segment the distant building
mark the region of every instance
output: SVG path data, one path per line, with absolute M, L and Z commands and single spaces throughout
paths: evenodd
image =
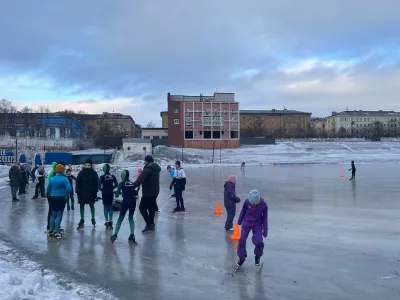
M 197 96 L 171 95 L 169 92 L 167 97 L 168 105 L 168 142 L 170 146 L 190 148 L 234 148 L 239 147 L 240 143 L 239 110 L 239 103 L 235 101 L 235 93 L 215 93 L 211 96 L 205 96 L 201 95 Z
M 241 133 L 242 137 L 250 137 L 265 136 L 277 138 L 308 137 L 311 127 L 311 113 L 285 109 L 281 110 L 271 109 L 273 110 L 240 110 L 240 117 Z
M 152 144 L 150 139 L 130 138 L 127 138 L 123 139 L 123 150 L 125 154 L 125 155 L 142 154 L 143 154 L 143 159 L 146 154 L 151 154 L 152 152 Z
M 326 119 L 324 118 L 311 118 L 311 125 L 313 132 L 314 137 L 326 137 L 327 135 L 326 123 Z
M 328 136 L 333 137 L 339 136 L 340 137 L 370 137 L 378 135 L 381 136 L 398 137 L 400 132 L 400 112 L 390 111 L 371 111 L 353 110 L 355 111 L 332 112 L 331 116 L 327 117 L 327 132 Z
M 141 138 L 144 139 L 152 139 L 150 140 L 159 139 L 168 139 L 168 129 L 166 128 L 142 128 L 142 134 Z
M 88 124 L 88 131 L 87 136 L 91 137 L 95 136 L 97 131 L 102 128 L 106 127 L 106 130 L 109 131 L 115 135 L 121 136 L 129 138 L 140 137 L 137 132 L 138 130 L 134 121 L 132 117 L 128 115 L 124 115 L 120 113 L 111 113 L 105 112 L 102 114 L 92 114 L 80 115 L 82 119 Z
M 160 115 L 162 119 L 162 127 L 164 128 L 168 128 L 168 111 L 163 111 L 159 113 L 161 114 Z

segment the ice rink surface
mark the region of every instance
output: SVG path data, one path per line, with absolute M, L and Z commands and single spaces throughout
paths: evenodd
M 155 233 L 141 234 L 145 224 L 137 208 L 135 214 L 137 246 L 128 245 L 129 227 L 127 219 L 123 222 L 117 241 L 112 245 L 109 240 L 111 233 L 105 230 L 101 199 L 96 205 L 97 227 L 91 226 L 89 208 L 86 209 L 86 228 L 82 231 L 75 231 L 79 220 L 79 209 L 64 214 L 63 225 L 67 236 L 59 242 L 48 243 L 44 231 L 46 226 L 47 200 L 31 200 L 33 184 L 29 189 L 29 195 L 20 197 L 20 203 L 12 204 L 8 188 L 1 189 L 0 200 L 2 207 L 0 222 L 1 240 L 30 260 L 53 272 L 57 278 L 104 289 L 119 299 L 189 299 L 193 300 L 208 299 L 297 299 L 353 299 L 400 299 L 400 172 L 398 164 L 357 165 L 357 179 L 349 182 L 349 165 L 283 165 L 268 167 L 248 167 L 243 171 L 238 167 L 187 168 L 187 189 L 184 194 L 187 215 L 171 215 L 176 202 L 169 198 L 169 175 L 165 169 L 161 175 L 161 193 L 157 201 L 162 212 L 157 216 Z M 217 200 L 223 201 L 223 183 L 230 174 L 238 175 L 237 194 L 243 200 L 251 189 L 257 188 L 269 204 L 269 237 L 265 239 L 264 266 L 261 273 L 256 273 L 251 238 L 247 244 L 249 256 L 242 269 L 234 273 L 237 243 L 231 241 L 223 227 L 226 215 L 216 217 L 213 213 Z M 93 299 L 103 299 L 98 293 Z M 340 173 L 346 175 L 345 179 L 340 179 Z M 115 212 L 114 223 L 119 218 Z

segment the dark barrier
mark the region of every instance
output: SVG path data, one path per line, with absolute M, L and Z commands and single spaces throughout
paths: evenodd
M 240 138 L 240 144 L 243 145 L 270 145 L 275 144 L 275 139 L 273 138 Z
M 168 146 L 168 139 L 153 139 L 152 142 L 153 147 L 160 146 Z

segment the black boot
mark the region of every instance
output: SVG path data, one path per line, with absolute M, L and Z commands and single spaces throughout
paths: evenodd
M 138 244 L 137 243 L 135 240 L 135 236 L 132 234 L 131 234 L 128 239 L 128 243 L 134 244 Z
M 241 267 L 245 261 L 245 259 L 239 259 L 237 263 L 237 267 Z
M 255 264 L 256 266 L 260 266 L 260 257 L 259 256 L 255 256 Z
M 81 219 L 79 223 L 78 224 L 77 230 L 78 228 L 78 230 L 83 228 L 84 226 L 84 220 Z
M 143 233 L 150 231 L 154 231 L 155 229 L 155 227 L 151 224 L 147 224 L 145 228 L 144 227 L 144 231 L 143 229 L 142 232 Z
M 96 222 L 94 218 L 92 220 L 91 218 L 92 225 L 95 226 L 96 224 Z
M 115 234 L 111 236 L 110 239 L 113 244 L 117 238 L 117 235 Z

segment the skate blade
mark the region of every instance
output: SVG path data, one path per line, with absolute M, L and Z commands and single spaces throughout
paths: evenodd
M 259 266 L 257 266 L 257 272 L 260 272 L 262 269 L 264 264 L 262 263 L 261 262 Z

